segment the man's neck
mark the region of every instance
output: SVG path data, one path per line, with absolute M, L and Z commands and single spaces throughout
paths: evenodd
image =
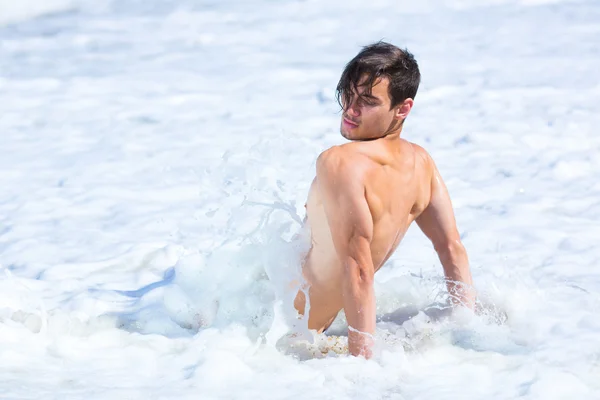
M 400 139 L 402 128 L 388 134 L 381 139 L 392 140 L 396 140 Z
M 403 121 L 402 123 L 394 129 L 393 125 L 392 125 L 390 130 L 382 136 L 381 137 L 377 137 L 366 139 L 354 139 L 350 141 L 361 142 L 365 142 L 379 140 L 387 140 L 392 141 L 399 140 L 402 132 L 403 126 Z
M 392 141 L 399 140 L 402 130 L 403 126 L 402 122 L 398 127 L 399 128 L 394 129 L 389 132 L 384 136 L 380 139 Z
M 381 137 L 385 139 L 395 140 L 399 139 L 400 136 L 403 129 L 404 121 L 405 120 L 399 121 L 395 120 L 397 121 L 393 121 L 388 130 L 388 132 L 385 136 Z

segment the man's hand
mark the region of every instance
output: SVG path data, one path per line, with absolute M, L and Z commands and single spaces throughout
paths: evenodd
M 370 357 L 375 329 L 375 297 L 373 284 L 374 270 L 370 246 L 373 235 L 373 221 L 365 195 L 364 179 L 369 166 L 369 160 L 364 156 L 351 153 L 339 147 L 334 147 L 321 154 L 317 161 L 317 183 L 323 196 L 324 206 L 336 251 L 340 260 L 344 264 L 343 283 L 343 304 L 349 327 L 348 338 L 349 351 L 352 355 Z
M 465 249 L 461 242 L 457 228 L 451 201 L 446 187 L 435 165 L 433 165 L 433 171 L 431 191 L 431 198 L 428 206 L 416 220 L 421 229 L 432 242 L 442 264 L 446 278 L 447 286 L 453 305 L 463 305 L 473 310 L 476 296 L 473 286 L 468 257 Z

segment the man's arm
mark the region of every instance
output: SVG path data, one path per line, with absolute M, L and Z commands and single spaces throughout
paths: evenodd
M 343 305 L 349 327 L 348 338 L 349 351 L 352 355 L 370 357 L 376 320 L 375 316 L 376 310 L 373 282 L 374 270 L 370 246 L 373 234 L 373 221 L 365 195 L 364 178 L 368 165 L 361 155 L 352 154 L 341 148 L 335 147 L 321 154 L 317 161 L 317 183 L 322 194 L 328 222 L 337 254 L 344 267 L 343 280 Z
M 431 198 L 428 206 L 416 220 L 417 223 L 426 236 L 431 240 L 442 264 L 447 282 L 447 287 L 454 305 L 461 304 L 473 309 L 475 300 L 475 293 L 472 280 L 467 253 L 460 239 L 450 198 L 446 187 L 434 163 L 430 158 L 433 170 L 431 186 Z

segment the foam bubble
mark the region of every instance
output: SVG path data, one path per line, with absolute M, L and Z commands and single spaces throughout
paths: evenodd
M 4 0 L 0 0 L 0 24 L 13 23 L 30 19 L 54 12 L 67 10 L 72 7 L 74 3 L 73 0 L 24 0 L 18 1 Z

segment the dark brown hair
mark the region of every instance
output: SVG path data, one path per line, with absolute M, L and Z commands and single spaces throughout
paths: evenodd
M 406 99 L 415 97 L 420 83 L 420 74 L 417 62 L 411 53 L 386 42 L 377 42 L 363 48 L 346 66 L 338 83 L 336 90 L 337 101 L 342 108 L 351 103 L 354 93 L 358 93 L 359 82 L 365 88 L 364 95 L 370 95 L 372 86 L 381 78 L 389 78 L 389 94 L 391 101 L 391 107 L 398 105 Z

